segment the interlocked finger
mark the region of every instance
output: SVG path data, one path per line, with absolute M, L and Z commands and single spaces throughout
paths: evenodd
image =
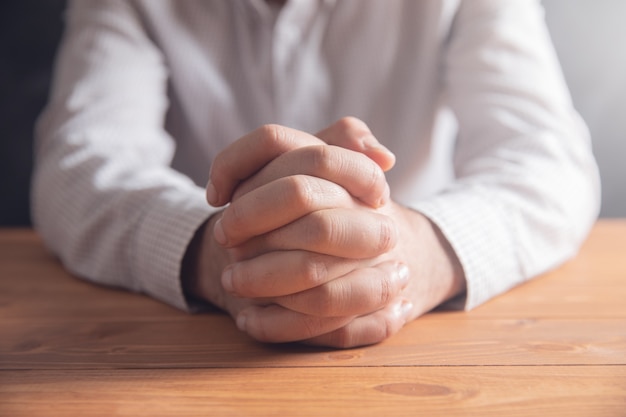
M 373 160 L 361 153 L 335 146 L 322 145 L 318 146 L 307 146 L 284 153 L 270 162 L 253 176 L 239 185 L 233 196 L 233 201 L 251 191 L 280 178 L 295 175 L 302 175 L 313 176 L 333 182 L 345 188 L 351 195 L 372 207 L 379 207 L 389 200 L 389 188 L 383 171 Z
M 342 327 L 327 333 L 307 339 L 304 343 L 312 345 L 329 346 L 339 348 L 348 348 L 375 344 L 384 341 L 396 333 L 407 323 L 408 319 L 413 313 L 413 305 L 406 299 L 398 298 L 386 308 L 377 311 L 371 314 L 355 318 Z
M 269 124 L 259 128 L 237 140 L 221 152 L 214 160 L 211 166 L 210 179 L 206 190 L 208 202 L 212 205 L 219 206 L 226 204 L 231 200 L 232 193 L 240 182 L 247 179 L 271 161 L 280 155 L 291 150 L 305 146 L 325 144 L 322 140 L 312 135 L 293 129 L 277 125 Z
M 343 208 L 334 208 L 314 212 L 299 219 L 281 228 L 249 240 L 238 247 L 242 255 L 239 259 L 246 259 L 273 251 L 282 250 L 303 250 L 342 258 L 359 259 L 373 258 L 388 252 L 396 246 L 398 233 L 394 221 L 387 216 L 371 209 L 358 210 Z
M 233 264 L 226 268 L 222 275 L 222 284 L 227 291 L 239 297 L 258 298 L 277 297 L 300 292 L 322 285 L 347 274 L 362 265 L 364 261 L 339 258 L 327 255 L 322 255 L 306 251 L 291 250 L 270 252 L 251 259 Z
M 317 337 L 341 328 L 348 324 L 355 317 L 338 317 L 324 318 L 312 316 L 289 310 L 277 305 L 269 305 L 267 306 L 252 306 L 240 312 L 236 319 L 237 327 L 259 341 L 276 343 L 300 341 Z
M 383 171 L 387 171 L 392 168 L 395 163 L 395 155 L 391 152 L 378 141 L 364 122 L 354 117 L 343 117 L 330 126 L 315 134 L 315 136 L 321 139 L 326 143 L 359 152 L 364 154 L 377 163 Z
M 315 211 L 339 207 L 353 208 L 357 205 L 350 195 L 339 185 L 322 179 L 303 175 L 296 175 L 277 179 L 250 192 L 233 201 L 233 203 L 224 209 L 223 214 L 215 228 L 215 236 L 217 241 L 224 246 L 231 247 L 255 237 L 287 225 L 292 222 Z
M 291 294 L 273 299 L 272 301 L 289 309 L 310 315 L 325 317 L 350 316 L 368 314 L 386 307 L 390 301 L 398 296 L 407 284 L 409 279 L 408 268 L 404 265 L 389 261 L 375 266 L 364 268 L 359 268 L 341 277 L 305 291 Z

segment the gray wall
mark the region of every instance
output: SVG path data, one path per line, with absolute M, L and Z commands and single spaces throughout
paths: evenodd
M 626 0 L 543 0 L 546 13 L 546 19 L 577 109 L 586 121 L 592 133 L 594 152 L 600 168 L 603 191 L 601 217 L 626 217 Z

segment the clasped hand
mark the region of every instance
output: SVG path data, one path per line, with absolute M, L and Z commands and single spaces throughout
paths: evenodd
M 238 327 L 258 340 L 270 342 L 301 341 L 312 344 L 346 347 L 377 343 L 395 333 L 407 322 L 461 291 L 463 282 L 460 267 L 446 241 L 425 217 L 392 201 L 384 172 L 393 166 L 395 159 L 392 153 L 378 143 L 365 124 L 358 119 L 344 118 L 323 131 L 313 135 L 276 125 L 264 126 L 241 138 L 219 154 L 213 162 L 207 193 L 208 202 L 215 206 L 229 205 L 211 218 L 206 228 L 198 261 L 196 293 L 229 312 L 236 320 Z

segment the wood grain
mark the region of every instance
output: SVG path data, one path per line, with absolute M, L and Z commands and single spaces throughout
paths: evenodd
M 113 372 L 81 371 L 0 371 L 0 414 L 10 416 L 130 416 L 182 416 L 201 415 L 224 416 L 413 416 L 417 415 L 432 416 L 556 416 L 613 417 L 626 416 L 626 366 L 588 366 L 584 367 L 419 367 L 387 368 L 383 367 L 341 368 L 212 369 L 194 370 L 120 370 Z

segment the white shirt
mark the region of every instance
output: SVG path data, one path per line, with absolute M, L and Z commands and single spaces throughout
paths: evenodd
M 49 105 L 40 121 L 33 191 L 33 215 L 38 231 L 71 271 L 90 280 L 143 292 L 183 309 L 188 308 L 179 279 L 182 256 L 196 229 L 215 211 L 205 203 L 204 188 L 212 159 L 223 147 L 264 123 L 277 123 L 314 133 L 345 115 L 364 119 L 378 139 L 397 155 L 397 165 L 387 174 L 393 199 L 426 215 L 444 232 L 462 263 L 468 287 L 465 306 L 468 310 L 521 282 L 558 265 L 576 252 L 598 213 L 599 181 L 587 131 L 573 108 L 546 31 L 539 0 L 290 0 L 279 10 L 260 0 L 138 0 L 72 1 Z

